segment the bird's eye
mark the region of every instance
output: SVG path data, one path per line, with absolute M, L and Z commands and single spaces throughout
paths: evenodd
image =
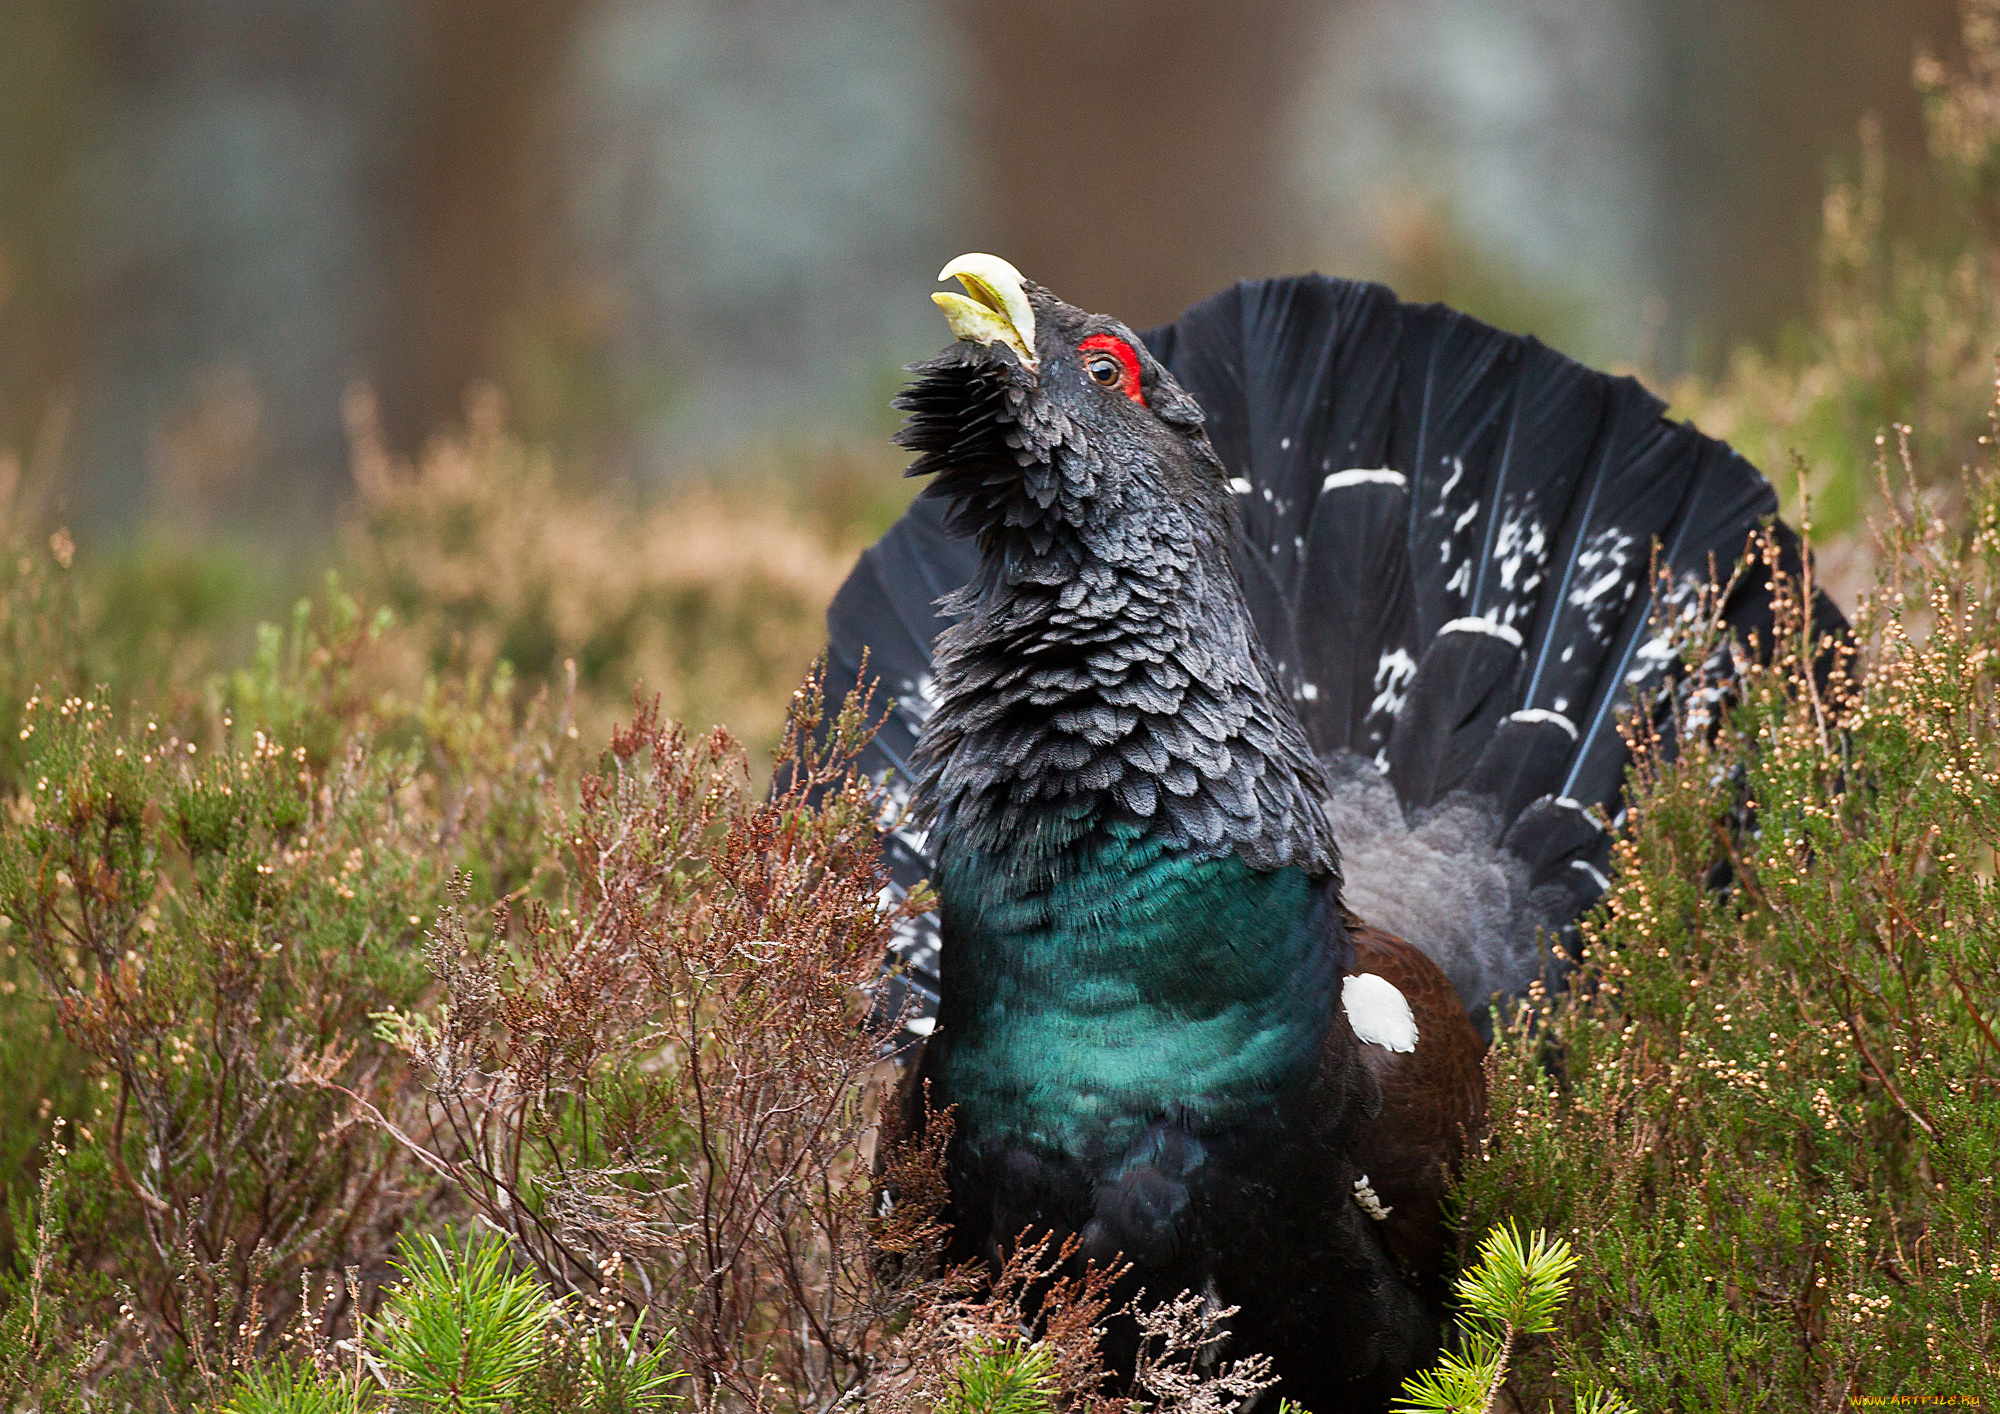
M 1145 403 L 1141 387 L 1141 368 L 1138 356 L 1131 345 L 1121 338 L 1107 333 L 1098 333 L 1085 338 L 1078 346 L 1085 374 L 1099 386 L 1120 391 L 1143 407 Z

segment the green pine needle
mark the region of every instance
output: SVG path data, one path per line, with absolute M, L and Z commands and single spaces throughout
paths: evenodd
M 224 1407 L 226 1414 L 358 1414 L 364 1407 L 361 1392 L 342 1377 L 319 1374 L 308 1364 L 278 1358 L 256 1364 L 248 1370 Z
M 1053 1414 L 1058 1384 L 1052 1355 L 1038 1346 L 1024 1346 L 1014 1342 L 988 1341 L 975 1346 L 960 1362 L 953 1388 L 941 1406 L 940 1414 Z
M 1444 1354 L 1434 1369 L 1417 1373 L 1405 1381 L 1402 1402 L 1396 1409 L 1402 1414 L 1478 1414 L 1486 1408 L 1489 1392 L 1497 1386 L 1504 1372 L 1500 1365 L 1496 1349 L 1481 1358 L 1466 1359 L 1450 1351 Z
M 1444 1353 L 1436 1367 L 1407 1378 L 1396 1414 L 1490 1414 L 1503 1381 L 1519 1336 L 1552 1332 L 1577 1262 L 1567 1243 L 1538 1230 L 1524 1241 L 1511 1223 L 1490 1230 L 1480 1244 L 1478 1261 L 1455 1285 L 1467 1338 L 1464 1350 Z M 1578 1397 L 1578 1414 L 1625 1414 L 1623 1401 L 1594 1389 Z
M 558 1309 L 534 1278 L 508 1271 L 504 1241 L 468 1242 L 462 1250 L 448 1248 L 435 1237 L 428 1237 L 400 1262 L 401 1279 L 391 1288 L 388 1308 L 375 1334 L 400 1403 L 468 1414 L 501 1410 L 538 1362 L 544 1329 Z
M 1555 1318 L 1566 1296 L 1576 1259 L 1565 1239 L 1550 1240 L 1544 1232 L 1536 1231 L 1525 1244 L 1511 1223 L 1491 1230 L 1481 1242 L 1478 1263 L 1457 1282 L 1456 1297 L 1467 1310 L 1490 1321 L 1511 1327 L 1516 1335 L 1550 1333 L 1554 1328 Z

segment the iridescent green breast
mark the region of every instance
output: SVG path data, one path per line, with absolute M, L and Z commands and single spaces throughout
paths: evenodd
M 1311 1079 L 1338 964 L 1329 956 L 1329 890 L 1300 868 L 1256 871 L 1235 856 L 1199 857 L 1168 849 L 1132 826 L 1096 829 L 1033 872 L 987 853 L 948 854 L 938 880 L 946 941 L 940 1082 L 972 1133 L 1082 1157 L 1124 1151 L 1154 1120 L 1169 1116 L 1197 1133 L 1214 1133 L 1244 1121 Z

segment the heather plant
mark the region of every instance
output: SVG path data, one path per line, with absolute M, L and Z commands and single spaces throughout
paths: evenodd
M 276 1341 L 298 1311 L 302 1276 L 333 1281 L 325 1322 L 352 1328 L 404 1223 L 431 1206 L 434 1192 L 405 1174 L 405 1152 L 348 1115 L 348 1100 L 300 1078 L 329 1079 L 397 1114 L 407 1089 L 401 1052 L 375 1038 L 371 1015 L 415 1002 L 431 983 L 422 963 L 421 931 L 460 860 L 476 863 L 466 887 L 531 891 L 544 838 L 539 824 L 571 729 L 561 716 L 513 704 L 509 677 L 434 679 L 416 703 L 377 693 L 377 659 L 389 649 L 390 625 L 334 591 L 320 610 L 304 605 L 290 633 L 267 632 L 253 665 L 211 685 L 206 720 L 187 734 L 139 708 L 114 709 L 106 691 L 30 694 L 16 734 L 21 770 L 0 837 L 0 932 L 9 973 L 0 1004 L 35 1033 L 8 1032 L 7 1047 L 41 1045 L 55 1060 L 17 1073 L 56 1080 L 4 1133 L 11 1148 L 29 1151 L 54 1118 L 75 1121 L 64 1271 L 103 1277 L 78 1315 L 106 1331 L 99 1368 L 151 1367 L 166 1388 L 212 1388 Z M 11 1204 L 12 1266 L 23 1266 L 25 1162 Z M 360 1287 L 331 1278 L 352 1267 L 368 1275 Z
M 766 800 L 753 791 L 746 757 L 722 731 L 694 738 L 647 705 L 618 733 L 560 833 L 564 876 L 548 900 L 476 915 L 462 887 L 426 946 L 440 1003 L 385 1017 L 381 1032 L 406 1050 L 426 1089 L 421 1125 L 398 1126 L 365 1095 L 356 1102 L 532 1265 L 552 1292 L 611 1307 L 622 1330 L 672 1338 L 703 1405 L 819 1405 L 861 1385 L 882 1363 L 881 1331 L 898 1302 L 878 1281 L 871 1249 L 870 1082 L 881 1060 L 860 1011 L 893 917 L 878 910 L 874 788 L 854 775 L 850 758 L 865 735 L 865 706 L 857 696 L 819 742 L 817 689 L 803 693 L 781 756 L 781 788 Z M 921 1246 L 920 1214 L 884 1220 Z
M 185 1355 L 202 1378 L 261 1342 L 288 1314 L 268 1301 L 298 1266 L 373 1259 L 407 1205 L 390 1172 L 395 1155 L 370 1133 L 340 1128 L 336 1106 L 289 1083 L 292 1067 L 330 1051 L 355 1086 L 395 1088 L 394 1068 L 350 1039 L 365 1032 L 365 1010 L 421 985 L 407 943 L 426 891 L 426 862 L 378 814 L 378 796 L 394 782 L 355 759 L 333 770 L 317 800 L 300 751 L 264 738 L 252 750 L 206 753 L 148 721 L 122 731 L 106 703 L 32 698 L 26 724 L 36 781 L 16 804 L 0 853 L 0 907 L 11 920 L 8 939 L 28 961 L 99 1092 L 77 1131 L 105 1208 L 91 1232 L 95 1259 L 113 1262 L 140 1328 Z
M 77 1215 L 63 1118 L 57 1117 L 35 1188 L 31 1192 L 9 1194 L 10 1216 L 21 1247 L 14 1270 L 0 1271 L 0 1394 L 8 1398 L 10 1408 L 30 1408 L 48 1414 L 84 1409 L 81 1378 L 95 1362 L 101 1333 L 90 1324 L 85 1311 L 103 1288 L 70 1262 L 66 1230 Z
M 834 454 L 788 467 L 792 482 L 745 473 L 733 483 L 691 483 L 646 503 L 612 489 L 584 487 L 506 431 L 500 397 L 489 388 L 472 397 L 464 433 L 437 439 L 410 465 L 384 450 L 369 394 L 351 393 L 348 405 L 358 499 L 347 559 L 357 584 L 399 613 L 426 646 L 432 668 L 444 668 L 456 653 L 472 664 L 506 661 L 527 681 L 559 682 L 565 660 L 576 664 L 581 726 L 597 739 L 626 709 L 635 680 L 660 695 L 667 715 L 686 722 L 724 724 L 753 748 L 760 767 L 782 736 L 790 696 L 824 643 L 823 611 L 861 549 L 886 527 L 905 499 L 890 464 L 866 467 Z M 801 479 L 817 488 L 801 507 L 786 486 Z
M 49 1280 L 52 1212 L 59 1197 L 46 1186 L 55 1174 L 42 1163 L 61 1124 L 88 1111 L 83 1057 L 66 1042 L 53 1005 L 12 935 L 11 920 L 0 907 L 0 1072 L 9 1082 L 0 1092 L 0 1273 Z M 70 571 L 75 549 L 65 532 L 30 537 L 19 529 L 18 463 L 0 455 L 0 604 L 0 808 L 17 793 L 31 748 L 21 720 L 25 704 L 40 682 L 67 687 L 84 653 L 82 626 Z M 25 1354 L 0 1369 L 25 1370 L 41 1359 Z M 9 1308 L 7 1329 L 16 1326 L 21 1312 Z M 42 1303 L 30 1294 L 28 1306 L 39 1311 Z
M 1906 437 L 1882 461 L 1881 581 L 1855 612 L 1856 653 L 1810 636 L 1804 581 L 1787 584 L 1767 663 L 1737 651 L 1732 681 L 1685 698 L 1677 755 L 1637 730 L 1633 789 L 1606 904 L 1584 925 L 1580 980 L 1538 1020 L 1504 1031 L 1493 1054 L 1493 1126 L 1462 1184 L 1469 1232 L 1509 1214 L 1567 1236 L 1576 1256 L 1576 1301 L 1559 1321 L 1554 1344 L 1518 1366 L 1524 1391 L 1581 1381 L 1621 1391 L 1641 1408 L 1843 1408 L 1862 1396 L 1992 1396 L 2000 1387 L 2000 1019 L 2000 934 L 1993 911 L 2000 777 L 2000 478 L 1991 461 L 1967 474 L 1963 529 L 1939 517 Z M 1811 668 L 1830 651 L 1846 665 L 1823 680 Z

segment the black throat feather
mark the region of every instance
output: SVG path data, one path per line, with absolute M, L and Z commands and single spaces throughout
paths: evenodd
M 1322 808 L 1327 782 L 1259 641 L 1228 553 L 1235 512 L 1193 405 L 1161 370 L 1167 411 L 1151 425 L 1103 416 L 1096 389 L 1048 390 L 1008 352 L 959 344 L 911 370 L 921 375 L 896 403 L 911 415 L 898 440 L 919 454 L 909 473 L 937 475 L 926 494 L 951 500 L 953 530 L 978 536 L 980 571 L 946 606 L 965 618 L 937 641 L 935 709 L 918 748 L 918 811 L 941 851 L 968 849 L 1043 859 L 1095 825 L 1125 823 L 1198 858 L 1234 853 L 1258 871 L 1295 866 L 1318 878 L 1337 879 L 1337 852 Z

